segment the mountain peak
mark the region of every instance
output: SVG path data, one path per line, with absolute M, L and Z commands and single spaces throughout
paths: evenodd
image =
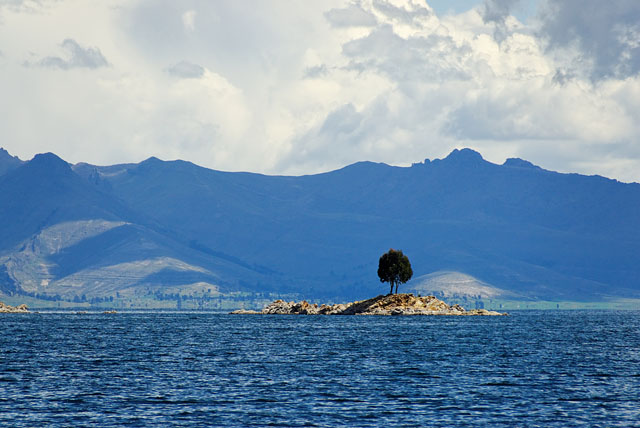
M 465 159 L 484 160 L 481 154 L 473 149 L 467 148 L 461 149 L 455 149 L 448 155 L 446 159 Z
M 20 166 L 24 162 L 15 156 L 11 156 L 5 149 L 0 147 L 0 176 Z
M 7 161 L 21 163 L 24 161 L 20 160 L 17 156 L 12 156 L 8 151 L 1 147 L 0 148 L 0 162 L 5 162 Z
M 30 165 L 39 167 L 54 168 L 70 169 L 70 165 L 65 161 L 56 155 L 50 152 L 45 153 L 37 154 L 33 158 L 29 163 Z
M 161 163 L 164 162 L 160 159 L 154 156 L 152 156 L 140 163 Z
M 68 176 L 69 174 L 73 174 L 70 164 L 65 161 L 53 153 L 43 153 L 36 155 L 29 161 L 24 164 L 21 169 L 23 169 L 25 174 L 34 174 L 41 177 L 45 176 L 49 177 L 58 176 Z
M 135 168 L 142 170 L 161 168 L 167 165 L 166 164 L 166 163 L 160 159 L 154 156 L 152 156 L 137 164 Z
M 459 165 L 479 165 L 486 162 L 480 153 L 474 150 L 467 148 L 461 149 L 454 149 L 443 161 L 451 164 L 451 163 Z
M 540 167 L 526 160 L 518 158 L 508 158 L 503 164 L 503 166 L 509 167 L 524 168 L 537 169 L 541 169 Z

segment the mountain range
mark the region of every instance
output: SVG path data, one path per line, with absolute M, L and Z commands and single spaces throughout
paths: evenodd
M 415 279 L 403 287 L 407 291 L 487 298 L 591 301 L 618 298 L 640 298 L 640 183 L 622 183 L 605 177 L 551 172 L 521 159 L 509 159 L 500 165 L 489 162 L 472 149 L 455 150 L 444 159 L 426 160 L 405 168 L 370 162 L 360 162 L 332 172 L 303 176 L 272 176 L 250 173 L 214 171 L 185 161 L 163 161 L 153 157 L 137 164 L 98 166 L 82 163 L 71 165 L 52 153 L 41 154 L 26 163 L 0 149 L 0 293 L 6 296 L 26 296 L 43 301 L 107 304 L 125 299 L 133 305 L 194 299 L 205 305 L 211 301 L 254 299 L 285 295 L 317 299 L 356 299 L 386 292 L 376 275 L 378 257 L 390 248 L 402 249 L 411 260 Z

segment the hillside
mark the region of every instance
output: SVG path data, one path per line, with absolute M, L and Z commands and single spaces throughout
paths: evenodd
M 183 292 L 213 298 L 221 293 L 245 290 L 244 282 L 258 283 L 261 275 L 245 267 L 221 257 L 203 252 L 175 239 L 154 222 L 133 211 L 115 197 L 87 181 L 74 172 L 68 164 L 53 154 L 42 154 L 0 177 L 0 192 L 5 200 L 0 207 L 0 220 L 5 227 L 0 229 L 0 293 L 7 295 L 24 295 L 49 300 L 91 301 L 98 302 L 115 297 L 133 296 L 175 301 L 175 296 Z
M 294 177 L 213 171 L 184 161 L 164 162 L 153 157 L 141 163 L 100 167 L 80 163 L 71 168 L 63 161 L 45 154 L 0 176 L 0 193 L 11 196 L 0 210 L 0 220 L 9 225 L 0 234 L 5 269 L 18 293 L 22 284 L 50 281 L 58 293 L 70 293 L 67 283 L 80 284 L 77 289 L 106 297 L 121 289 L 141 289 L 151 276 L 158 287 L 166 280 L 175 288 L 201 283 L 208 289 L 222 285 L 223 292 L 242 291 L 253 293 L 297 293 L 307 298 L 361 299 L 382 292 L 376 274 L 378 256 L 390 248 L 401 248 L 411 259 L 416 279 L 406 287 L 426 291 L 424 276 L 439 271 L 466 274 L 488 288 L 469 291 L 501 290 L 497 295 L 518 299 L 587 300 L 640 296 L 640 185 L 622 183 L 601 177 L 550 172 L 521 159 L 510 159 L 500 166 L 486 161 L 476 152 L 468 149 L 454 151 L 447 157 L 400 168 L 366 161 L 324 174 Z M 20 243 L 28 242 L 48 228 L 66 222 L 90 221 L 105 221 L 114 227 L 77 242 L 57 254 L 45 254 L 36 265 L 54 264 L 47 279 L 18 273 L 6 257 L 18 257 Z M 102 286 L 88 286 L 81 272 L 90 272 L 108 278 L 111 267 L 119 266 L 132 280 L 105 279 Z M 152 273 L 142 270 L 140 262 L 163 259 L 167 264 Z M 431 281 L 432 291 L 443 290 L 442 283 Z

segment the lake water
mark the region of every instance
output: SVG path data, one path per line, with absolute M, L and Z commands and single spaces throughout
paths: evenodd
M 343 317 L 219 315 L 202 313 L 36 314 L 3 314 L 0 319 L 0 427 L 45 427 L 300 426 L 426 426 L 445 427 L 516 426 L 571 427 L 575 426 L 640 427 L 640 312 L 590 311 L 520 311 L 508 317 Z

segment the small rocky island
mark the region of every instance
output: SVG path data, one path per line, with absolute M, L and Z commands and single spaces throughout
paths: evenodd
M 15 307 L 8 305 L 7 305 L 2 302 L 0 302 L 0 313 L 24 313 L 29 312 L 28 307 L 24 304 Z
M 457 315 L 461 316 L 470 315 L 506 315 L 508 314 L 481 309 L 466 310 L 459 305 L 449 305 L 433 296 L 417 297 L 412 294 L 391 294 L 382 295 L 366 300 L 340 304 L 326 305 L 311 304 L 305 301 L 297 302 L 286 302 L 282 300 L 277 300 L 268 305 L 260 311 L 242 310 L 233 311 L 232 314 L 276 314 L 299 315 Z

